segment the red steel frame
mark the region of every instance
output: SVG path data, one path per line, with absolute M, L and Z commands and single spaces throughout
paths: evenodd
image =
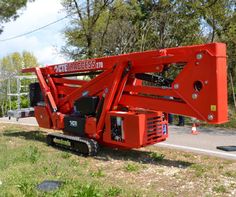
M 44 97 L 46 105 L 43 110 L 48 120 L 39 126 L 48 128 L 59 129 L 64 129 L 63 117 L 72 112 L 74 103 L 77 99 L 85 95 L 104 97 L 104 103 L 102 112 L 99 121 L 91 117 L 86 120 L 86 126 L 90 133 L 89 137 L 101 140 L 102 138 L 106 118 L 108 111 L 119 111 L 119 106 L 124 106 L 130 109 L 140 108 L 150 110 L 178 114 L 195 117 L 213 124 L 223 123 L 227 121 L 227 77 L 226 54 L 226 46 L 222 43 L 213 43 L 209 44 L 181 47 L 134 53 L 94 59 L 53 65 L 40 68 L 39 67 L 23 69 L 23 72 L 33 72 L 37 75 Z M 182 71 L 178 74 L 169 88 L 147 86 L 143 86 L 141 80 L 135 78 L 136 73 L 162 73 L 165 67 L 178 63 L 186 64 Z M 64 78 L 69 74 L 84 73 L 93 71 L 101 71 L 103 72 L 90 81 Z M 196 89 L 193 85 L 197 82 L 201 84 L 201 90 Z M 38 107 L 35 111 L 42 110 L 42 107 Z

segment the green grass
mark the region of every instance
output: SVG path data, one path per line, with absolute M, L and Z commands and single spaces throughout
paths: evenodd
M 91 172 L 91 176 L 94 177 L 99 177 L 97 178 L 101 177 L 105 177 L 105 174 L 103 170 L 101 169 L 96 170 L 98 171 Z
M 128 172 L 138 172 L 140 170 L 140 166 L 138 164 L 132 163 L 128 163 L 124 165 L 124 170 Z
M 159 162 L 164 160 L 165 156 L 164 154 L 159 153 L 155 152 L 151 152 L 150 155 L 150 156 L 154 161 Z
M 226 189 L 224 185 L 221 185 L 213 187 L 213 191 L 217 192 L 218 193 L 226 193 Z
M 236 170 L 232 171 L 232 170 L 225 172 L 225 176 L 233 178 L 236 178 Z
M 207 171 L 207 167 L 200 164 L 194 164 L 190 167 L 194 170 L 196 176 L 198 177 L 202 177 Z
M 92 184 L 88 184 L 83 186 L 79 186 L 75 189 L 77 190 L 72 194 L 72 196 L 77 197 L 101 197 L 103 196 L 101 191 L 94 185 Z
M 97 157 L 84 157 L 70 152 L 57 149 L 46 145 L 43 130 L 39 132 L 37 128 L 4 125 L 4 127 L 0 126 L 0 197 L 38 197 L 69 197 L 73 196 L 84 197 L 108 197 L 116 196 L 121 197 L 148 196 L 152 197 L 157 196 L 163 197 L 170 196 L 176 196 L 179 188 L 191 182 L 196 186 L 189 190 L 182 190 L 181 196 L 190 196 L 195 193 L 198 196 L 204 196 L 210 189 L 220 194 L 234 190 L 236 183 L 235 171 L 231 170 L 236 168 L 236 162 L 191 154 L 178 151 L 154 147 L 144 148 L 137 150 L 120 150 L 108 148 L 103 148 Z M 49 192 L 42 192 L 37 190 L 37 185 L 45 180 L 50 180 L 61 181 L 62 185 L 58 190 Z M 217 177 L 222 177 L 222 179 L 233 181 L 232 186 L 226 186 L 222 187 L 223 180 L 220 182 L 215 181 Z M 200 183 L 204 183 L 204 188 Z
M 115 186 L 111 187 L 106 191 L 105 195 L 108 196 L 119 196 L 117 195 L 121 194 L 122 191 L 123 190 L 117 187 L 113 187 Z
M 70 158 L 72 155 L 71 153 L 64 151 L 66 152 L 62 152 L 61 154 L 61 158 L 66 159 Z
M 40 158 L 41 153 L 38 149 L 37 147 L 31 145 L 25 149 L 22 155 L 22 159 L 26 161 L 28 160 L 31 163 L 36 163 Z

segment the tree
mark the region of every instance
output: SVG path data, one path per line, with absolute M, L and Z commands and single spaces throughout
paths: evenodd
M 0 69 L 1 79 L 3 78 L 7 78 L 11 75 L 21 75 L 21 69 L 30 67 L 34 67 L 38 65 L 39 65 L 36 58 L 32 53 L 25 51 L 21 53 L 17 52 L 13 53 L 4 57 L 1 59 L 0 60 Z
M 96 29 L 99 20 L 108 7 L 114 0 L 86 0 L 81 6 L 77 0 L 63 0 L 63 4 L 68 13 L 74 13 L 76 17 L 72 18 L 71 22 L 73 25 L 65 31 L 66 39 L 67 37 L 67 42 L 73 49 L 71 50 L 67 48 L 64 48 L 64 53 L 66 53 L 74 59 L 81 58 L 81 54 L 85 53 L 87 58 L 92 58 L 95 52 L 93 49 L 94 40 L 96 39 L 95 34 Z M 80 57 L 77 56 L 80 54 Z M 77 48 L 73 48 L 74 46 Z
M 236 83 L 236 8 L 235 10 L 236 4 L 236 0 L 211 0 L 204 4 L 201 8 L 200 5 L 192 5 L 194 10 L 199 13 L 199 16 L 205 25 L 203 31 L 206 37 L 206 42 L 223 42 L 227 44 L 228 68 L 228 74 L 234 83 Z M 229 84 L 228 88 L 229 96 L 229 100 L 231 104 L 233 100 L 233 93 L 232 88 Z M 203 4 L 205 1 L 201 0 L 199 3 Z M 227 83 L 230 84 L 230 81 Z
M 67 11 L 71 13 L 76 13 L 71 20 L 71 26 L 65 31 L 65 35 L 67 42 L 62 51 L 71 58 L 76 60 L 79 59 L 127 53 L 135 51 L 142 51 L 152 49 L 158 49 L 183 45 L 188 45 L 213 42 L 224 42 L 227 44 L 228 66 L 228 73 L 232 75 L 232 80 L 236 83 L 236 0 L 201 0 L 197 1 L 187 0 L 160 0 L 156 1 L 150 0 L 115 0 L 111 1 L 95 0 L 87 0 L 84 5 L 76 6 L 76 0 L 64 0 L 64 5 Z M 232 98 L 232 88 L 229 88 L 229 98 Z
M 21 8 L 25 7 L 27 2 L 27 0 L 1 0 L 0 3 L 0 34 L 3 30 L 3 28 L 2 24 L 11 20 L 15 20 L 19 15 L 19 13 L 17 11 Z M 34 0 L 29 0 L 32 1 Z
M 9 108 L 9 104 L 7 100 L 7 93 L 8 83 L 7 79 L 10 79 L 17 75 L 21 75 L 21 69 L 23 68 L 34 67 L 38 65 L 39 65 L 36 58 L 32 53 L 25 51 L 21 53 L 16 52 L 6 56 L 1 59 L 0 60 L 0 104 L 1 108 L 0 112 L 0 116 L 5 114 L 8 108 Z M 16 82 L 12 84 L 12 91 L 16 92 Z
M 189 9 L 186 5 L 186 1 L 180 0 L 170 1 L 166 0 L 156 1 L 149 1 L 148 5 L 147 1 L 143 1 L 139 0 L 139 5 L 142 1 L 142 15 L 136 23 L 138 23 L 139 35 L 139 43 L 141 43 L 141 50 L 156 49 L 164 48 L 169 47 L 176 47 L 176 46 L 193 44 L 202 43 L 202 40 L 200 28 L 200 20 L 196 14 L 192 13 L 192 9 Z M 145 2 L 147 5 L 145 7 Z
M 66 9 L 69 13 L 75 13 L 77 9 L 78 17 L 74 15 L 71 21 L 71 25 L 65 32 L 67 44 L 62 51 L 73 59 L 77 59 L 94 57 L 108 55 L 120 54 L 137 51 L 183 45 L 203 42 L 200 33 L 200 19 L 197 14 L 191 14 L 192 10 L 187 9 L 183 0 L 170 1 L 164 0 L 159 1 L 145 0 L 131 0 L 125 1 L 121 0 L 107 1 L 96 0 L 92 1 L 88 1 L 84 7 L 79 7 L 76 0 L 65 0 L 63 4 Z M 192 20 L 188 20 L 190 16 Z

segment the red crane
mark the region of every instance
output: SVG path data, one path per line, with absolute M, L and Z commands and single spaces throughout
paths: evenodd
M 171 113 L 194 117 L 212 124 L 219 124 L 227 121 L 227 81 L 226 46 L 222 43 L 213 43 L 209 44 L 163 49 L 92 59 L 40 67 L 23 69 L 23 72 L 35 72 L 39 82 L 30 85 L 30 96 L 31 104 L 35 110 L 35 116 L 40 127 L 63 131 L 63 133 L 53 132 L 48 135 L 48 142 L 52 145 L 56 144 L 56 139 L 65 140 L 70 143 L 70 147 L 84 154 L 93 155 L 97 153 L 98 144 L 114 147 L 125 148 L 137 148 L 142 147 L 166 140 L 168 136 L 168 126 L 167 113 Z M 83 80 L 84 76 L 90 76 L 91 80 Z

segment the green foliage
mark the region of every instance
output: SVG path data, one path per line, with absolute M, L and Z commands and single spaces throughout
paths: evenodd
M 207 171 L 207 167 L 200 164 L 194 164 L 192 165 L 191 166 L 191 170 L 192 168 L 195 172 L 195 175 L 198 177 L 202 177 Z
M 63 159 L 67 159 L 71 157 L 72 156 L 71 153 L 66 152 L 63 152 L 62 151 L 61 156 Z
M 229 0 L 213 1 L 214 0 L 208 2 L 207 4 L 201 11 L 197 10 L 201 15 L 200 15 L 204 22 L 205 22 L 206 26 L 205 30 L 209 33 L 204 37 L 208 37 L 207 42 L 223 42 L 227 44 L 228 68 L 228 74 L 231 74 L 233 78 L 234 87 L 235 87 L 236 81 L 236 41 L 235 43 L 236 37 L 236 9 L 235 11 L 236 2 L 233 0 Z M 233 95 L 232 88 L 229 84 L 228 92 L 228 96 L 230 104 L 231 103 L 233 102 Z
M 36 194 L 35 189 L 35 185 L 34 185 L 30 182 L 26 180 L 21 180 L 17 186 L 20 191 L 23 195 L 23 196 L 28 197 L 30 197 Z
M 22 75 L 21 73 L 21 69 L 30 67 L 34 67 L 38 65 L 39 65 L 36 58 L 32 53 L 25 51 L 21 53 L 16 52 L 6 56 L 0 59 L 0 107 L 1 105 L 0 112 L 0 117 L 6 114 L 7 110 L 10 108 L 10 104 L 7 97 L 8 87 L 8 79 L 11 79 L 11 93 L 16 93 L 17 91 L 17 84 L 15 79 L 14 81 L 14 76 L 18 75 Z M 22 95 L 21 100 L 21 107 L 24 108 L 29 106 L 29 101 L 27 97 Z M 17 107 L 17 98 L 12 96 L 11 109 L 16 109 Z M 26 87 L 32 82 L 29 80 L 24 80 L 22 85 Z M 21 88 L 23 92 L 29 91 L 25 88 Z
M 105 174 L 103 170 L 102 169 L 98 169 L 98 170 L 89 174 L 93 177 L 97 177 L 97 178 L 101 177 L 105 177 Z
M 162 154 L 156 152 L 152 152 L 151 151 L 150 156 L 153 160 L 157 162 L 162 161 L 164 160 L 165 156 L 166 155 Z
M 80 59 L 127 53 L 135 51 L 142 51 L 152 49 L 156 49 L 186 45 L 214 42 L 225 42 L 227 45 L 228 67 L 228 73 L 232 74 L 234 84 L 236 84 L 236 12 L 235 8 L 236 4 L 235 0 L 223 0 L 219 1 L 211 0 L 207 1 L 203 0 L 198 1 L 186 0 L 177 0 L 173 1 L 165 0 L 158 1 L 140 0 L 135 0 L 125 1 L 119 0 L 109 1 L 93 1 L 89 4 L 78 5 L 77 0 L 64 0 L 63 5 L 68 13 L 76 12 L 78 17 L 74 16 L 71 20 L 71 26 L 66 29 L 64 33 L 66 38 L 66 45 L 62 48 L 62 52 L 74 60 Z M 232 87 L 228 87 L 228 97 L 231 104 L 233 101 Z
M 139 171 L 140 167 L 138 164 L 132 163 L 127 163 L 127 165 L 126 163 L 124 167 L 125 171 L 130 172 L 135 172 Z
M 11 20 L 11 19 L 15 20 L 19 15 L 19 13 L 17 13 L 18 10 L 26 6 L 27 0 L 1 0 L 0 3 L 0 33 L 2 32 L 2 28 L 3 28 L 1 24 L 5 22 L 7 22 Z M 33 0 L 29 0 L 31 1 Z
M 24 151 L 23 156 L 22 158 L 26 160 L 31 162 L 32 163 L 36 163 L 40 157 L 41 156 L 41 152 L 39 151 L 37 147 L 33 146 L 30 146 Z
M 233 178 L 236 178 L 236 171 L 227 171 L 226 173 L 225 171 L 225 176 Z
M 120 194 L 122 191 L 123 190 L 117 187 L 110 187 L 107 191 L 105 195 L 106 196 L 116 196 L 120 195 Z
M 29 99 L 26 97 L 22 97 L 21 100 L 21 108 L 25 108 L 29 107 Z
M 194 12 L 193 8 L 187 7 L 185 1 L 178 0 L 176 1 L 146 1 L 142 0 L 122 1 L 121 0 L 109 1 L 102 3 L 104 1 L 97 1 L 85 6 L 87 9 L 76 7 L 76 1 L 70 1 L 66 0 L 62 3 L 69 13 L 76 11 L 78 12 L 78 18 L 73 18 L 71 25 L 65 32 L 65 36 L 67 40 L 67 44 L 62 51 L 72 58 L 77 59 L 108 55 L 125 53 L 135 51 L 141 51 L 156 48 L 160 48 L 197 43 L 202 43 L 200 23 L 201 19 L 198 14 Z M 95 10 L 98 12 L 93 12 Z
M 91 184 L 88 184 L 84 186 L 80 186 L 76 189 L 78 190 L 72 195 L 75 197 L 102 197 L 102 194 L 96 186 Z
M 14 74 L 20 75 L 21 73 L 21 69 L 30 67 L 34 67 L 38 65 L 39 65 L 36 58 L 32 53 L 25 51 L 21 53 L 17 52 L 16 52 L 6 56 L 0 59 L 0 69 L 2 77 L 3 78 L 8 78 L 10 74 L 11 76 Z
M 226 193 L 227 190 L 226 189 L 224 185 L 221 185 L 213 187 L 213 191 L 217 192 L 218 193 Z

